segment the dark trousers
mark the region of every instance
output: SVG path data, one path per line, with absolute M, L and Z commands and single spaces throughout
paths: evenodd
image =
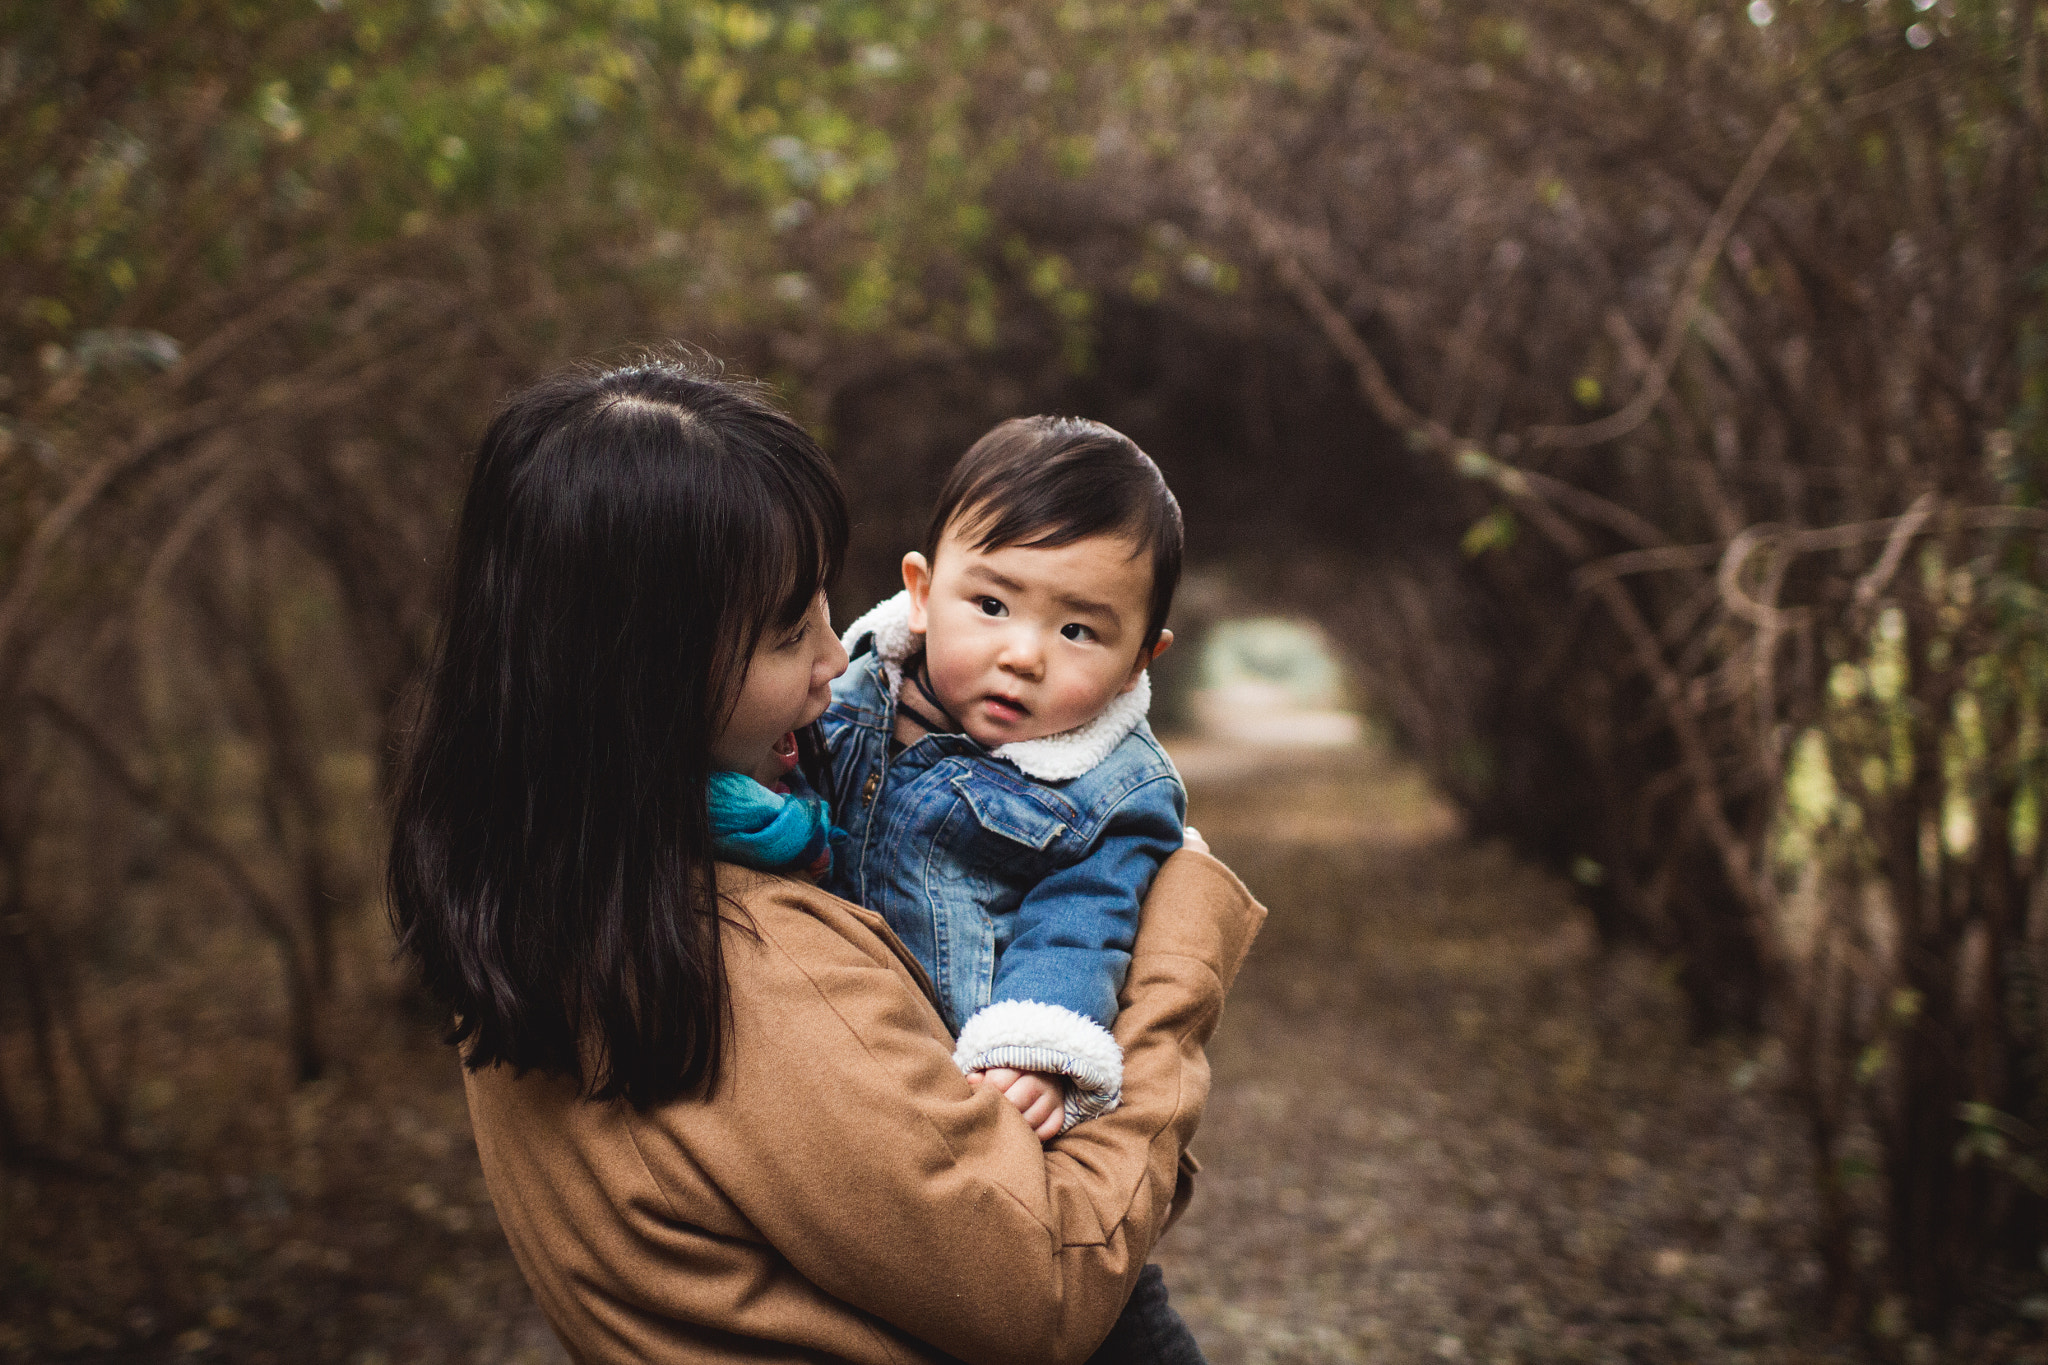
M 1177 1311 L 1170 1305 L 1161 1270 L 1157 1264 L 1146 1264 L 1130 1298 L 1107 1338 L 1091 1357 L 1088 1365 L 1208 1365 L 1197 1343 Z

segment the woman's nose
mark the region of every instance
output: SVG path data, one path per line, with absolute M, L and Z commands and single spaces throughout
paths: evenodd
M 849 664 L 849 655 L 844 645 L 828 628 L 826 634 L 830 644 L 819 662 L 824 669 L 823 681 L 828 683 L 845 673 Z

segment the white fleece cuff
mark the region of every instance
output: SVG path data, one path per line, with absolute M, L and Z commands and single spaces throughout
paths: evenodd
M 1095 1021 L 1062 1006 L 1029 1000 L 1004 1000 L 991 1003 L 971 1017 L 961 1030 L 953 1059 L 964 1073 L 998 1067 L 1058 1075 L 1068 1078 L 1062 1134 L 1081 1121 L 1114 1111 L 1119 1105 L 1122 1073 L 1122 1050 L 1110 1033 Z

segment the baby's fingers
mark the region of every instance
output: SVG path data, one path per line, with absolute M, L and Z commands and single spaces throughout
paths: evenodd
M 1051 1097 L 1051 1103 L 1047 1115 L 1043 1120 L 1035 1122 L 1033 1126 L 1034 1133 L 1043 1143 L 1059 1136 L 1064 1122 L 1064 1107 L 1063 1098 L 1056 1094 Z
M 1043 1141 L 1058 1135 L 1063 1108 L 1061 1091 L 1057 1086 L 1048 1085 L 1034 1077 L 1035 1093 L 1030 1094 L 1028 1103 L 1020 1105 L 1020 1111 L 1026 1122 Z M 1013 1103 L 1024 1097 L 1012 1094 Z
M 1007 1094 L 1015 1084 L 1025 1073 L 1007 1067 L 997 1067 L 983 1070 L 971 1071 L 967 1073 L 970 1083 L 991 1085 L 998 1093 Z

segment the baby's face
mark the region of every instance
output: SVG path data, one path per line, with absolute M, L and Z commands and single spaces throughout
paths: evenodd
M 1151 588 L 1151 562 L 1130 537 L 1091 536 L 1059 547 L 1010 546 L 990 551 L 978 550 L 949 526 L 931 565 L 917 552 L 905 557 L 904 572 L 911 599 L 911 629 L 924 634 L 932 691 L 972 739 L 988 747 L 1060 733 L 1092 720 L 1116 696 L 1135 686 L 1146 663 L 1170 642 L 1170 634 L 1141 656 Z

